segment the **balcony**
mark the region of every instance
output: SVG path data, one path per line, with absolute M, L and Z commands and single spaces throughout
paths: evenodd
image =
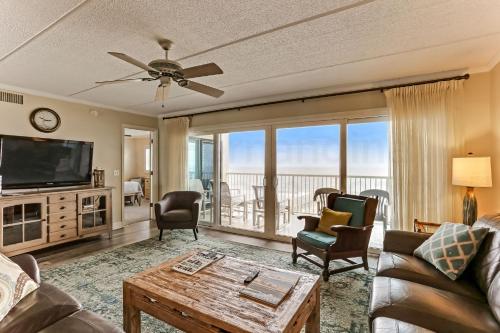
M 281 235 L 294 236 L 303 228 L 303 222 L 296 218 L 301 215 L 318 215 L 319 203 L 313 200 L 315 189 L 326 187 L 340 189 L 340 177 L 335 175 L 277 174 L 277 182 L 276 193 L 279 204 L 279 221 L 276 232 Z M 240 229 L 259 231 L 264 231 L 262 198 L 258 198 L 253 185 L 262 186 L 264 175 L 257 173 L 225 173 L 222 178 L 229 187 L 227 194 L 229 201 L 225 199 L 221 207 L 221 224 Z M 347 176 L 347 193 L 356 194 L 369 189 L 389 190 L 389 178 L 372 176 Z M 370 245 L 374 247 L 380 247 L 383 239 L 382 221 L 376 221 Z M 202 220 L 211 222 L 211 203 L 205 203 L 202 212 Z M 208 189 L 210 182 L 210 176 L 201 180 L 204 188 Z M 229 200 L 233 198 L 233 203 Z

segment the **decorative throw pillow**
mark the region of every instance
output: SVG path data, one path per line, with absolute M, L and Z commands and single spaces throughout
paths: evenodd
M 0 322 L 16 304 L 27 295 L 38 288 L 40 286 L 34 281 L 16 264 L 0 253 Z
M 325 207 L 322 211 L 322 213 L 319 224 L 316 231 L 320 231 L 331 235 L 336 236 L 336 232 L 332 231 L 330 228 L 334 225 L 347 225 L 351 219 L 352 213 L 335 211 Z
M 479 228 L 473 229 L 469 226 L 455 223 L 444 223 L 437 229 L 435 233 L 422 244 L 414 251 L 414 256 L 421 258 L 433 265 L 452 280 L 456 280 L 465 270 L 467 266 L 475 256 L 482 242 L 489 230 L 488 228 Z

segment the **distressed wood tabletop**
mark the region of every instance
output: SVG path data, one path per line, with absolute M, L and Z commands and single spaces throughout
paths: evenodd
M 126 279 L 123 283 L 124 305 L 124 328 L 127 333 L 140 333 L 140 311 L 145 312 L 177 328 L 187 332 L 249 332 L 253 333 L 270 332 L 298 332 L 306 325 L 306 332 L 319 333 L 319 276 L 293 271 L 301 277 L 293 289 L 280 305 L 275 308 L 241 296 L 239 292 L 244 286 L 243 281 L 254 269 L 260 269 L 260 274 L 265 274 L 266 270 L 285 271 L 277 268 L 226 256 L 191 276 L 172 270 L 172 266 L 195 253 L 190 252 Z

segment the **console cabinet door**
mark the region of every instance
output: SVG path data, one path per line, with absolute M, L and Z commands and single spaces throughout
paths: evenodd
M 105 230 L 111 230 L 111 195 L 110 191 L 104 191 L 92 191 L 78 194 L 78 234 L 83 235 L 97 232 Z
M 47 201 L 45 196 L 40 198 L 25 199 L 5 201 L 0 204 L 0 248 L 1 252 L 6 253 L 17 251 L 40 245 L 47 243 Z

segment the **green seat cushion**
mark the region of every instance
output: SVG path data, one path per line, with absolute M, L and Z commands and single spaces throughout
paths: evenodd
M 301 230 L 303 231 L 298 232 L 297 237 L 299 239 L 306 243 L 313 245 L 315 247 L 325 249 L 329 247 L 333 243 L 336 241 L 336 237 L 319 231 L 307 231 Z
M 365 201 L 357 199 L 344 197 L 337 197 L 335 200 L 333 210 L 338 211 L 344 212 L 348 212 L 353 213 L 348 225 L 354 227 L 363 227 L 364 223 Z

